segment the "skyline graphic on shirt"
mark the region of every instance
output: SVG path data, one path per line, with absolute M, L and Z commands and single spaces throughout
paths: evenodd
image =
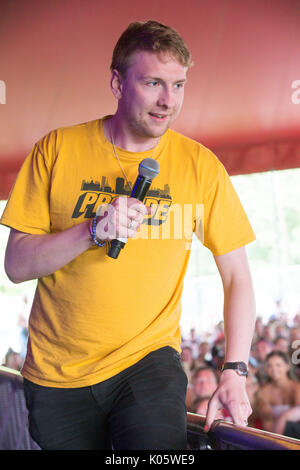
M 94 181 L 92 178 L 90 181 L 82 180 L 81 191 L 97 191 L 114 194 L 121 195 L 131 195 L 131 189 L 125 179 L 121 177 L 116 178 L 114 186 L 110 185 L 107 176 L 102 176 L 101 181 Z M 158 188 L 151 186 L 147 194 L 148 197 L 156 197 L 161 198 L 172 199 L 170 192 L 170 188 L 168 184 L 165 184 L 163 189 Z M 129 181 L 129 182 L 133 188 L 133 182 Z

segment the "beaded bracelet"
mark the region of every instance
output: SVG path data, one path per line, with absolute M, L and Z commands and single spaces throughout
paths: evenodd
M 89 225 L 89 228 L 91 236 L 94 242 L 97 246 L 102 247 L 107 243 L 105 242 L 102 243 L 97 239 L 96 234 L 96 230 L 97 220 L 98 216 L 96 215 L 91 221 Z

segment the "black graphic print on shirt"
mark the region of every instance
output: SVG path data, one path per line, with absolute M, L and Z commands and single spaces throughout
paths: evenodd
M 89 181 L 83 180 L 81 186 L 80 194 L 78 198 L 73 211 L 72 218 L 75 219 L 82 217 L 89 219 L 95 216 L 97 208 L 103 204 L 108 204 L 113 202 L 113 200 L 120 196 L 130 196 L 131 190 L 129 186 L 122 177 L 117 177 L 114 186 L 109 184 L 109 180 L 106 176 L 102 176 L 101 181 L 95 181 L 92 179 Z M 151 218 L 147 217 L 143 223 L 151 225 L 160 225 L 166 221 L 168 212 L 172 202 L 169 185 L 165 184 L 163 189 L 158 188 L 153 185 L 150 188 L 143 202 L 147 207 L 151 206 L 157 209 Z M 130 182 L 132 186 L 134 185 Z

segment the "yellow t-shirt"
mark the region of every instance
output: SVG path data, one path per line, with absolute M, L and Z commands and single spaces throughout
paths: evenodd
M 135 238 L 129 240 L 117 259 L 108 258 L 106 247 L 93 246 L 61 269 L 52 274 L 39 279 L 29 319 L 29 335 L 27 355 L 22 372 L 27 379 L 44 386 L 63 387 L 78 387 L 91 385 L 107 379 L 137 362 L 150 352 L 167 345 L 180 351 L 180 332 L 181 296 L 184 276 L 189 258 L 192 234 L 195 230 L 203 243 L 215 255 L 223 254 L 253 241 L 255 236 L 226 171 L 214 154 L 202 145 L 169 129 L 161 139 L 153 155 L 153 150 L 135 153 L 116 148 L 117 152 L 128 179 L 133 185 L 137 177 L 139 161 L 147 157 L 154 157 L 160 164 L 160 173 L 153 181 L 144 203 L 155 207 L 155 214 L 146 217 Z M 45 234 L 61 231 L 93 217 L 99 205 L 110 202 L 119 195 L 131 195 L 111 146 L 103 134 L 101 119 L 86 123 L 54 130 L 36 143 L 23 165 L 19 173 L 0 222 L 20 231 L 32 234 Z

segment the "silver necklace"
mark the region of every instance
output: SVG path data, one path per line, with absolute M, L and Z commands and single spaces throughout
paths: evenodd
M 121 163 L 117 154 L 114 143 L 113 135 L 110 121 L 108 121 L 109 128 L 111 140 L 112 145 L 114 153 L 115 156 L 118 162 L 120 168 L 128 185 L 132 192 L 132 186 L 129 181 Z M 159 140 L 155 147 L 153 151 L 153 156 L 160 140 L 159 138 Z
M 129 181 L 125 172 L 118 157 L 115 147 L 114 142 L 111 125 L 110 121 L 108 121 L 110 133 L 111 141 L 114 153 L 115 156 L 118 162 L 120 168 L 124 176 L 127 183 L 131 190 L 132 192 L 132 186 Z

